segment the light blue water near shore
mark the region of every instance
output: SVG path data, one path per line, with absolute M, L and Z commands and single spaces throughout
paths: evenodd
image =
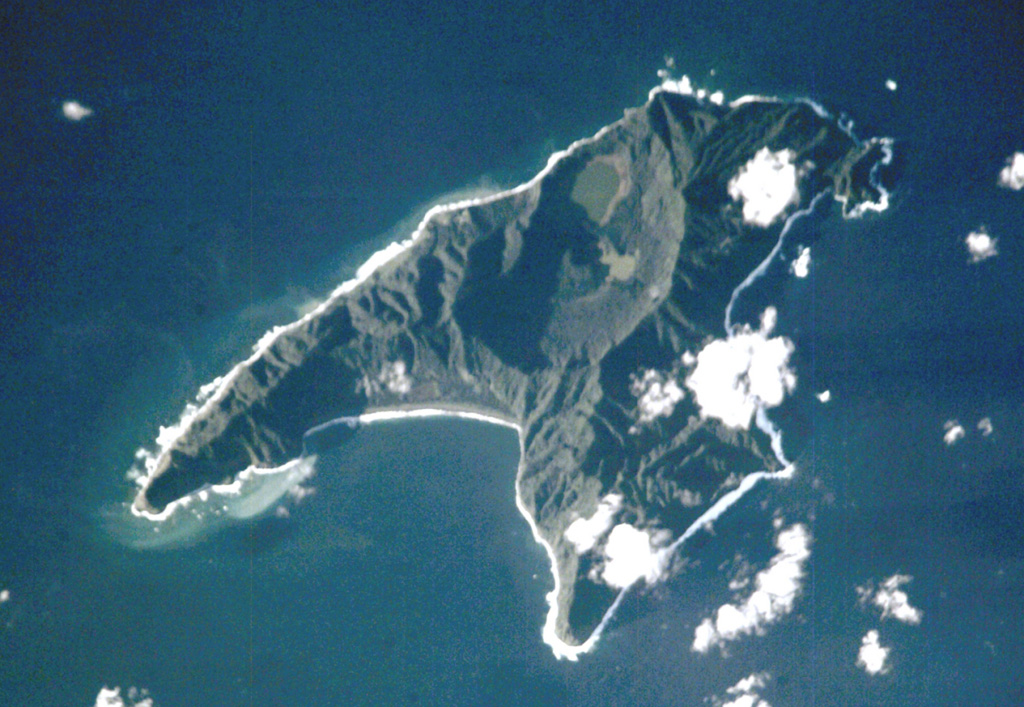
M 697 705 L 754 672 L 771 674 L 761 694 L 771 705 L 1021 703 L 1024 624 L 1022 408 L 1022 196 L 994 186 L 1005 157 L 1024 148 L 1022 15 L 972 2 L 922 2 L 756 4 L 560 3 L 488 14 L 459 2 L 438 13 L 399 4 L 385 15 L 297 5 L 158 13 L 80 7 L 10 16 L 15 29 L 0 46 L 8 76 L 0 187 L 0 307 L 5 325 L 0 341 L 0 591 L 0 704 L 92 705 L 102 684 L 148 687 L 158 705 L 392 704 Z M 815 237 L 810 278 L 798 281 L 779 267 L 750 296 L 779 308 L 779 331 L 795 341 L 799 398 L 775 413 L 803 470 L 792 485 L 761 487 L 690 548 L 687 571 L 648 592 L 631 595 L 594 653 L 577 664 L 556 663 L 539 639 L 550 570 L 511 501 L 517 447 L 510 431 L 463 421 L 419 421 L 367 430 L 321 466 L 310 496 L 285 519 L 271 517 L 217 534 L 190 548 L 152 553 L 128 551 L 105 533 L 103 509 L 130 494 L 123 476 L 134 450 L 174 418 L 196 389 L 243 354 L 268 325 L 292 318 L 292 305 L 343 280 L 401 218 L 435 196 L 479 181 L 507 185 L 531 175 L 551 153 L 641 103 L 667 53 L 700 84 L 727 92 L 807 96 L 854 117 L 858 134 L 894 136 L 899 166 L 891 210 L 856 223 L 817 213 L 793 233 Z M 763 568 L 770 554 L 774 511 L 807 523 L 815 539 L 803 594 L 789 618 L 729 647 L 729 657 L 690 651 L 695 626 L 733 596 L 727 586 L 737 553 Z M 856 604 L 856 586 L 900 572 L 913 575 L 908 598 L 924 612 L 919 627 L 886 620 Z M 888 674 L 870 677 L 855 664 L 861 638 L 873 628 L 890 649 Z M 983 223 L 998 240 L 998 257 L 970 266 L 962 238 Z M 94 115 L 76 124 L 60 118 L 60 102 L 70 97 L 92 107 Z M 945 422 L 956 419 L 968 434 L 952 448 L 942 443 Z M 810 394 L 828 388 L 834 400 L 821 406 Z M 995 427 L 987 437 L 975 425 L 986 416 Z
M 166 704 L 306 703 L 322 699 L 335 704 L 480 704 L 489 693 L 535 694 L 551 660 L 539 637 L 545 594 L 551 583 L 546 557 L 515 508 L 513 486 L 519 443 L 507 429 L 455 419 L 376 424 L 365 429 L 346 447 L 322 459 L 312 495 L 290 506 L 290 518 L 272 516 L 226 530 L 189 548 L 155 552 L 124 551 L 99 534 L 70 538 L 66 554 L 77 561 L 48 568 L 47 586 L 18 585 L 8 630 L 4 653 L 4 680 L 5 697 L 17 702 L 85 703 L 98 688 L 95 681 L 146 686 Z M 55 653 L 88 657 L 72 665 L 55 659 Z M 520 684 L 512 677 L 527 668 L 536 679 Z M 40 695 L 39 677 L 48 675 L 49 693 Z

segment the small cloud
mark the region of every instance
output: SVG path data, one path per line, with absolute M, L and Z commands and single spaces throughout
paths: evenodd
M 966 432 L 962 425 L 960 425 L 958 421 L 954 419 L 955 420 L 948 420 L 944 425 L 945 432 L 943 438 L 944 443 L 948 446 L 952 446 L 964 437 Z
M 984 417 L 978 421 L 977 428 L 983 436 L 987 436 L 991 435 L 994 430 L 993 423 L 989 417 Z
M 897 91 L 898 85 L 896 81 L 890 78 L 885 81 L 885 87 L 890 91 Z
M 811 262 L 811 251 L 810 247 L 802 247 L 796 260 L 792 261 L 790 268 L 791 272 L 798 278 L 806 278 L 809 273 L 809 269 Z
M 120 687 L 109 688 L 105 686 L 101 688 L 96 700 L 94 707 L 155 707 L 153 700 L 148 694 L 148 690 L 130 687 L 125 696 L 122 696 Z
M 398 360 L 389 366 L 384 368 L 379 376 L 379 381 L 392 393 L 400 395 L 404 395 L 410 392 L 413 384 L 411 377 L 407 374 L 406 365 L 403 360 Z
M 886 674 L 890 668 L 886 663 L 891 648 L 880 646 L 879 639 L 879 634 L 877 630 L 872 629 L 863 637 L 856 662 L 857 666 L 862 668 L 870 675 Z
M 695 95 L 694 85 L 688 76 L 684 75 L 677 79 L 672 78 L 672 72 L 666 69 L 663 69 L 658 71 L 658 75 L 662 80 L 660 88 L 667 92 L 676 93 L 683 95 Z
M 796 154 L 791 150 L 772 151 L 765 146 L 738 171 L 728 184 L 728 193 L 732 199 L 743 202 L 743 218 L 746 223 L 763 227 L 767 227 L 781 216 L 788 206 L 799 201 L 798 172 L 793 160 Z
M 820 392 L 816 394 L 817 399 L 822 403 L 828 403 L 831 399 L 831 394 L 830 390 L 825 390 Z
M 686 74 L 675 79 L 675 65 L 674 60 L 670 62 L 671 57 L 666 57 L 665 67 L 658 70 L 657 75 L 661 81 L 660 85 L 651 91 L 651 96 L 657 91 L 661 91 L 696 97 L 700 101 L 709 101 L 717 105 L 723 105 L 725 96 L 722 91 L 710 91 L 704 88 L 695 86 L 692 80 Z
M 605 563 L 600 573 L 601 579 L 612 588 L 624 589 L 643 579 L 649 584 L 654 583 L 664 572 L 667 561 L 667 555 L 659 546 L 668 538 L 665 532 L 652 534 L 628 524 L 619 524 L 612 529 L 604 549 Z
M 640 413 L 638 423 L 645 424 L 650 422 L 659 417 L 667 417 L 671 415 L 677 403 L 683 399 L 684 394 L 677 381 L 669 375 L 653 370 L 646 370 L 640 378 L 631 374 L 631 392 L 638 400 L 638 408 Z
M 772 677 L 766 672 L 752 674 L 740 680 L 726 691 L 729 698 L 727 702 L 716 698 L 713 701 L 716 707 L 770 707 L 769 703 L 761 698 L 757 693 L 765 687 L 767 682 Z
M 770 307 L 763 314 L 761 331 L 754 332 L 748 328 L 726 339 L 712 341 L 698 354 L 696 366 L 684 383 L 692 391 L 702 416 L 717 418 L 729 427 L 749 429 L 751 419 L 759 407 L 774 407 L 780 405 L 787 394 L 792 392 L 796 385 L 796 376 L 788 366 L 789 358 L 794 349 L 792 343 L 784 337 L 767 338 L 775 322 L 775 309 Z
M 703 654 L 714 646 L 723 646 L 725 642 L 750 634 L 761 634 L 766 626 L 777 621 L 792 611 L 801 588 L 804 574 L 804 564 L 810 556 L 810 534 L 803 524 L 797 524 L 779 532 L 776 538 L 776 546 L 779 551 L 772 559 L 768 568 L 758 573 L 754 580 L 756 589 L 745 601 L 735 604 L 723 604 L 716 612 L 714 619 L 707 618 L 696 628 L 692 649 Z
M 1005 188 L 1017 191 L 1024 189 L 1024 152 L 1017 152 L 1006 160 L 1006 166 L 999 172 L 998 185 Z
M 615 516 L 621 508 L 623 497 L 617 494 L 608 494 L 599 503 L 593 515 L 588 518 L 578 518 L 567 527 L 564 533 L 564 538 L 575 546 L 577 553 L 582 554 L 591 550 L 602 537 L 608 532 L 611 527 Z
M 5 603 L 10 600 L 11 596 L 10 591 L 6 589 L 0 590 L 0 604 Z
M 360 384 L 361 388 L 370 396 L 378 395 L 386 391 L 395 395 L 404 396 L 410 392 L 414 384 L 413 379 L 408 374 L 406 364 L 402 359 L 391 363 L 386 363 L 376 377 L 376 379 L 372 379 L 368 376 L 364 377 Z M 264 339 L 268 342 L 275 339 L 279 326 L 263 335 L 260 342 L 254 348 L 259 351 L 264 345 Z
M 62 113 L 66 119 L 77 122 L 93 114 L 93 110 L 73 100 L 65 101 L 62 105 Z
M 973 265 L 998 255 L 997 245 L 998 241 L 994 238 L 982 227 L 975 231 L 970 232 L 966 237 L 964 241 L 970 257 L 969 262 Z
M 895 574 L 882 582 L 876 591 L 870 582 L 866 585 L 856 588 L 861 604 L 865 605 L 869 602 L 881 610 L 881 619 L 893 618 L 901 622 L 913 625 L 919 624 L 922 619 L 922 612 L 910 604 L 908 595 L 900 588 L 913 580 L 910 575 Z

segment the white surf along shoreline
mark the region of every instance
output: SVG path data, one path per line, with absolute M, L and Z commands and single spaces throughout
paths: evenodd
M 173 447 L 194 420 L 221 401 L 240 371 L 256 362 L 279 337 L 305 324 L 367 280 L 375 271 L 408 250 L 421 237 L 430 221 L 438 215 L 503 199 L 533 188 L 563 159 L 581 147 L 598 140 L 617 125 L 617 121 L 549 156 L 546 166 L 531 179 L 508 190 L 430 207 L 408 239 L 392 243 L 374 254 L 358 268 L 356 275 L 333 290 L 326 300 L 294 322 L 268 330 L 254 346 L 252 355 L 209 383 L 201 387 L 194 403 L 187 404 L 177 424 L 160 428 L 155 451 L 140 449 L 136 454 L 137 463 L 129 475 L 140 488 L 129 508 L 133 529 L 123 535 L 136 547 L 156 546 L 179 539 L 190 533 L 200 534 L 210 512 L 221 518 L 244 519 L 258 516 L 313 474 L 317 457 L 300 457 L 275 468 L 250 467 L 238 473 L 230 484 L 210 485 L 169 503 L 161 512 L 154 511 L 145 504 L 144 493 L 152 482 L 159 462 Z M 542 536 L 520 493 L 524 453 L 523 429 L 516 421 L 472 410 L 434 405 L 421 408 L 377 410 L 327 423 L 357 425 L 392 420 L 446 416 L 481 421 L 514 429 L 520 442 L 520 460 L 515 479 L 515 505 L 530 527 L 534 540 L 544 548 L 550 563 L 555 587 L 547 594 L 548 609 L 541 636 L 557 658 L 574 660 L 593 649 L 624 598 L 639 580 L 621 590 L 588 639 L 580 645 L 568 645 L 557 636 L 559 613 L 557 599 L 561 586 L 554 548 Z M 710 525 L 763 479 L 791 479 L 795 469 L 782 452 L 782 433 L 775 428 L 762 405 L 756 412 L 756 426 L 771 439 L 772 448 L 783 469 L 775 472 L 762 471 L 749 474 L 713 504 L 672 543 L 659 551 L 665 561 L 696 533 Z M 828 190 L 816 195 L 809 206 L 788 216 L 775 246 L 765 260 L 734 290 L 725 314 L 726 337 L 735 335 L 731 320 L 732 306 L 743 291 L 760 278 L 778 255 L 791 225 L 811 211 Z M 660 92 L 679 93 L 721 105 L 721 94 L 694 88 L 685 76 L 680 80 L 667 80 L 649 92 L 649 100 Z M 890 196 L 877 179 L 877 164 L 869 177 L 881 196 L 878 201 L 860 205 L 845 216 L 856 219 L 868 211 L 885 211 Z M 753 101 L 781 101 L 775 97 L 745 96 L 729 103 L 732 108 Z M 882 146 L 884 157 L 881 164 L 887 164 L 892 155 L 890 138 L 879 138 L 874 141 Z M 178 532 L 164 533 L 163 526 L 172 519 L 184 528 Z M 857 144 L 867 144 L 854 137 L 850 121 L 839 125 Z M 819 104 L 801 98 L 823 117 L 832 118 Z

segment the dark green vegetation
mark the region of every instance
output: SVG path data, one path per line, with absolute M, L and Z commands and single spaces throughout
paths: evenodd
M 220 481 L 251 465 L 274 467 L 302 454 L 304 431 L 338 417 L 376 410 L 433 407 L 477 411 L 514 422 L 520 427 L 524 453 L 517 480 L 521 503 L 553 550 L 560 582 L 558 636 L 571 645 L 587 638 L 615 593 L 585 576 L 594 554 L 581 558 L 562 535 L 574 518 L 592 515 L 599 498 L 613 490 L 625 498 L 619 521 L 680 533 L 729 487 L 728 476 L 778 467 L 765 436 L 701 418 L 691 398 L 679 402 L 673 414 L 631 431 L 640 417 L 630 378 L 650 368 L 683 376 L 680 356 L 722 335 L 722 316 L 732 291 L 774 247 L 778 229 L 751 229 L 742 224 L 740 207 L 727 196 L 727 181 L 761 148 L 794 150 L 798 165 L 811 165 L 801 183 L 802 206 L 825 188 L 852 202 L 872 195 L 867 175 L 879 151 L 860 144 L 804 103 L 749 102 L 732 109 L 661 92 L 591 140 L 581 141 L 539 178 L 524 187 L 481 204 L 434 212 L 413 246 L 385 264 L 352 291 L 336 296 L 318 315 L 292 326 L 249 362 L 203 408 L 179 440 L 161 456 L 152 482 L 135 503 L 156 508 L 206 483 Z M 606 249 L 636 258 L 628 277 L 609 277 Z M 386 383 L 398 361 L 411 379 L 409 388 Z M 572 611 L 577 594 L 587 596 L 585 611 Z

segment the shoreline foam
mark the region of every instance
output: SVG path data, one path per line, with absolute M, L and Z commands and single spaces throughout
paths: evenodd
M 146 467 L 137 476 L 138 492 L 130 507 L 132 516 L 159 523 L 169 520 L 179 508 L 186 508 L 198 497 L 211 491 L 220 495 L 242 494 L 243 483 L 254 477 L 287 473 L 306 463 L 313 468 L 316 457 L 299 457 L 271 470 L 251 466 L 236 475 L 232 483 L 208 487 L 171 502 L 159 513 L 150 507 L 144 498 L 160 459 L 171 450 L 191 423 L 219 402 L 239 372 L 259 359 L 279 337 L 311 320 L 368 279 L 376 271 L 410 249 L 422 237 L 432 219 L 440 215 L 488 203 L 527 191 L 541 181 L 557 164 L 578 149 L 601 138 L 620 122 L 616 121 L 599 129 L 594 135 L 574 141 L 567 148 L 552 153 L 544 167 L 529 180 L 510 189 L 482 196 L 430 207 L 408 239 L 393 242 L 373 254 L 357 269 L 355 277 L 338 285 L 322 303 L 292 323 L 272 328 L 258 339 L 251 355 L 226 373 L 201 387 L 194 403 L 187 404 L 177 424 L 159 428 L 156 453 L 141 448 L 135 457 Z M 626 595 L 638 582 L 623 588 L 585 642 L 570 646 L 556 636 L 559 612 L 557 598 L 561 589 L 559 568 L 553 546 L 543 538 L 536 523 L 523 502 L 520 487 L 525 451 L 521 424 L 486 411 L 436 404 L 421 408 L 411 406 L 368 411 L 356 416 L 339 418 L 328 423 L 369 424 L 380 421 L 445 416 L 482 421 L 516 429 L 521 453 L 515 481 L 515 503 L 537 542 L 547 552 L 555 585 L 547 595 L 548 609 L 541 637 L 557 657 L 574 661 L 594 648 Z M 761 471 L 746 475 L 737 487 L 724 494 L 662 552 L 665 561 L 691 536 L 712 523 L 763 479 L 790 479 L 796 471 L 782 451 L 782 435 L 760 406 L 757 411 L 757 427 L 770 438 L 773 451 L 783 468 L 777 472 Z M 877 171 L 892 160 L 892 138 L 875 138 L 861 142 L 852 134 L 852 121 L 837 120 L 837 125 L 860 146 L 881 145 L 883 158 L 874 164 L 868 179 L 880 195 L 877 202 L 864 201 L 847 214 L 844 209 L 848 199 L 838 194 L 833 197 L 844 206 L 843 218 L 858 218 L 868 211 L 884 211 L 889 205 L 889 193 L 881 186 Z M 772 251 L 735 289 L 725 312 L 726 335 L 731 337 L 731 311 L 740 293 L 761 277 L 780 252 L 784 238 L 795 220 L 812 212 L 819 200 L 831 190 L 827 189 L 816 195 L 808 207 L 789 216 Z M 718 91 L 712 95 L 702 89 L 696 90 L 685 76 L 682 81 L 666 81 L 649 92 L 648 101 L 660 92 L 674 92 L 722 106 Z M 747 95 L 728 103 L 731 108 L 755 101 L 781 102 L 781 98 Z M 824 108 L 809 99 L 799 99 L 825 118 L 834 119 Z

